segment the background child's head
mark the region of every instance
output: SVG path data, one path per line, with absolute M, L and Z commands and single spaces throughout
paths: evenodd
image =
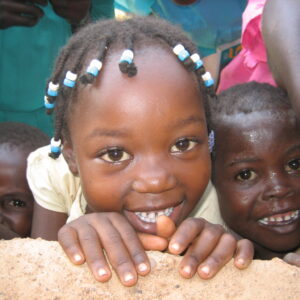
M 8 122 L 4 122 L 0 124 L 0 222 L 10 230 L 22 237 L 28 236 L 30 234 L 32 214 L 33 204 L 33 197 L 26 180 L 26 174 L 27 158 L 30 152 L 49 143 L 49 138 L 42 132 L 38 129 L 23 123 Z
M 213 157 L 213 181 L 217 190 L 222 216 L 229 227 L 238 234 L 255 242 L 258 255 L 263 258 L 279 256 L 283 253 L 296 248 L 300 246 L 300 125 L 286 95 L 281 89 L 265 84 L 251 82 L 230 88 L 219 95 L 217 99 L 211 103 L 212 127 L 215 132 L 216 142 Z
M 157 18 L 144 17 L 131 19 L 123 22 L 112 20 L 102 21 L 85 28 L 72 38 L 59 57 L 51 81 L 51 89 L 55 90 L 56 83 L 61 85 L 55 98 L 56 108 L 56 131 L 54 140 L 58 141 L 63 137 L 64 155 L 72 172 L 80 176 L 83 191 L 91 211 L 122 211 L 138 230 L 151 232 L 155 231 L 155 222 L 158 212 L 170 216 L 177 224 L 190 213 L 203 193 L 210 177 L 210 161 L 208 147 L 206 113 L 207 94 L 213 94 L 213 87 L 210 78 L 203 68 L 200 58 L 195 54 L 198 48 L 177 28 Z M 74 87 L 69 87 L 62 84 L 68 70 L 78 76 L 70 80 Z M 96 70 L 103 63 L 100 73 L 95 75 L 90 69 Z M 91 64 L 93 58 L 99 61 Z M 48 102 L 53 100 L 50 94 Z

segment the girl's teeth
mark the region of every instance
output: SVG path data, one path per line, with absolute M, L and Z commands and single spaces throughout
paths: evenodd
M 262 218 L 263 219 L 258 220 L 259 223 L 266 225 L 285 225 L 297 220 L 300 216 L 300 210 L 295 210 L 297 211 L 290 212 L 281 216 L 277 216 L 277 217 L 274 216 Z
M 138 216 L 142 221 L 150 223 L 156 223 L 157 217 L 162 215 L 169 216 L 170 216 L 174 209 L 175 208 L 171 207 L 164 210 L 156 212 L 135 212 L 136 216 Z

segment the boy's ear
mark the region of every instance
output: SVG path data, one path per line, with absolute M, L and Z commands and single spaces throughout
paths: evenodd
M 66 160 L 70 170 L 73 174 L 73 175 L 77 176 L 79 174 L 75 157 L 72 145 L 70 142 L 66 141 L 64 141 L 62 153 L 65 159 Z

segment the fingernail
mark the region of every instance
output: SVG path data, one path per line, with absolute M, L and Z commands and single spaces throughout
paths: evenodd
M 238 265 L 243 266 L 244 266 L 245 262 L 244 259 L 240 258 L 237 260 Z
M 180 245 L 177 243 L 172 243 L 174 244 L 170 244 L 172 245 L 170 246 L 173 250 L 178 251 L 180 249 Z
M 107 275 L 107 271 L 105 269 L 101 268 L 98 270 L 99 277 L 100 276 L 101 277 Z
M 201 270 L 204 274 L 209 275 L 210 271 L 210 268 L 207 266 L 205 266 L 201 268 Z
M 82 258 L 81 257 L 79 254 L 75 254 L 74 256 L 74 260 L 77 262 L 81 261 Z
M 138 268 L 140 272 L 143 272 L 147 270 L 148 268 L 148 266 L 144 263 L 142 263 L 138 265 Z
M 184 272 L 189 275 L 190 273 L 191 275 L 191 267 L 189 266 L 185 266 L 183 269 Z
M 126 275 L 125 273 L 124 280 L 126 282 L 130 281 L 134 278 L 133 275 L 131 273 L 127 273 Z

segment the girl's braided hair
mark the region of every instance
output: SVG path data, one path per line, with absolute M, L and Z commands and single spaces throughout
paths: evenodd
M 52 76 L 48 81 L 45 99 L 45 105 L 49 114 L 55 108 L 55 132 L 51 144 L 53 145 L 50 156 L 54 158 L 58 157 L 60 153 L 60 143 L 62 136 L 69 137 L 68 126 L 67 127 L 70 108 L 77 100 L 78 89 L 88 84 L 92 84 L 97 76 L 106 57 L 115 50 L 126 49 L 125 58 L 121 59 L 119 63 L 120 71 L 131 77 L 136 75 L 138 71 L 133 59 L 134 48 L 142 48 L 148 45 L 156 45 L 174 52 L 172 55 L 177 55 L 179 60 L 188 71 L 194 71 L 204 103 L 207 120 L 211 119 L 208 107 L 208 97 L 215 97 L 213 82 L 209 73 L 205 71 L 201 60 L 197 53 L 197 48 L 181 29 L 172 25 L 161 19 L 151 16 L 147 17 L 136 17 L 123 21 L 118 21 L 114 19 L 99 21 L 86 26 L 74 34 L 58 56 Z

